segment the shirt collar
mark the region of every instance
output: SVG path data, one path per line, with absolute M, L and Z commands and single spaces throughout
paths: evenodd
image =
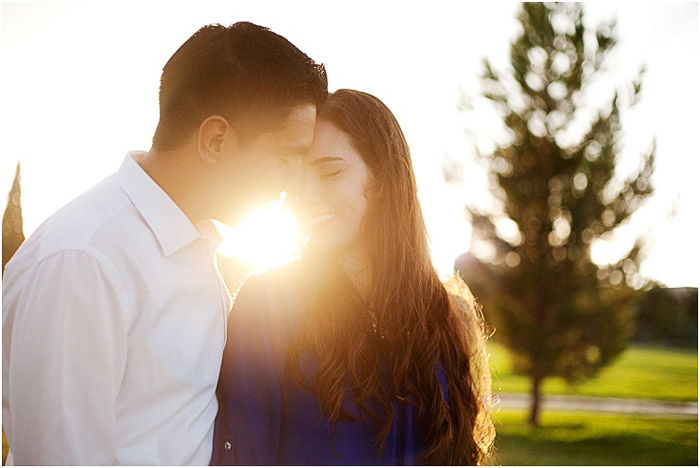
M 139 152 L 129 152 L 117 173 L 117 179 L 157 239 L 164 255 L 168 256 L 202 237 L 209 241 L 212 245 L 220 243 L 221 240 L 212 222 L 208 220 L 198 223 L 199 229 L 193 225 L 191 221 L 159 185 L 154 182 L 135 160 L 134 156 Z

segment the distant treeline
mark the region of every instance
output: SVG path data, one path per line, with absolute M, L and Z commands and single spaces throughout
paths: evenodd
M 653 344 L 661 344 L 669 346 L 690 347 L 697 347 L 698 341 L 698 288 L 689 287 L 679 288 L 672 288 L 656 287 L 644 293 L 640 298 L 636 309 L 635 326 L 635 332 L 632 340 L 636 343 Z

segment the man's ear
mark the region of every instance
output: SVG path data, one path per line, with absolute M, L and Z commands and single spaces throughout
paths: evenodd
M 219 163 L 231 146 L 237 145 L 236 137 L 231 127 L 226 119 L 219 115 L 212 115 L 203 121 L 199 127 L 197 144 L 199 155 L 206 164 L 213 165 Z

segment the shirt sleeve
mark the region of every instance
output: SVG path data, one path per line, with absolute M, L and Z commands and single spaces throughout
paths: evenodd
M 282 409 L 281 393 L 273 342 L 274 328 L 271 323 L 268 297 L 261 278 L 252 278 L 243 286 L 235 301 L 229 319 L 227 344 L 224 352 L 217 394 L 219 401 L 219 412 L 216 419 L 212 465 L 274 465 L 278 463 Z
M 69 250 L 53 254 L 28 271 L 14 313 L 9 352 L 8 392 L 10 413 L 9 427 L 5 427 L 14 463 L 24 465 L 112 465 L 117 463 L 115 444 L 116 399 L 125 368 L 126 352 L 126 311 L 122 302 L 124 298 L 115 269 L 92 255 L 78 250 Z

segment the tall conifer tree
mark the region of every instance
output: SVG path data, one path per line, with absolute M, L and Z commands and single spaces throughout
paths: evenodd
M 3 273 L 6 264 L 19 247 L 24 240 L 21 201 L 20 174 L 20 165 L 18 162 L 12 187 L 9 193 L 6 208 L 4 212 L 2 224 L 2 269 Z
M 619 227 L 652 192 L 651 177 L 654 165 L 654 148 L 642 157 L 639 171 L 624 181 L 615 176 L 621 137 L 620 111 L 635 104 L 640 94 L 642 73 L 625 88 L 610 91 L 607 101 L 591 117 L 588 90 L 608 64 L 605 58 L 615 45 L 614 23 L 602 24 L 592 31 L 584 26 L 581 4 L 524 3 L 518 18 L 522 29 L 510 46 L 510 71 L 500 74 L 485 60 L 482 93 L 497 107 L 511 138 L 486 157 L 495 195 L 502 203 L 502 211 L 485 213 L 470 207 L 475 240 L 491 247 L 492 256 L 480 259 L 469 255 L 459 258 L 457 267 L 485 305 L 485 311 L 499 338 L 514 354 L 515 371 L 531 378 L 530 424 L 538 425 L 542 379 L 557 375 L 572 383 L 591 376 L 610 362 L 624 349 L 632 327 L 631 297 L 640 283 L 638 268 L 643 238 L 616 264 L 602 267 L 592 262 L 590 254 L 591 243 Z M 496 227 L 499 219 L 510 219 L 518 229 L 506 235 Z

